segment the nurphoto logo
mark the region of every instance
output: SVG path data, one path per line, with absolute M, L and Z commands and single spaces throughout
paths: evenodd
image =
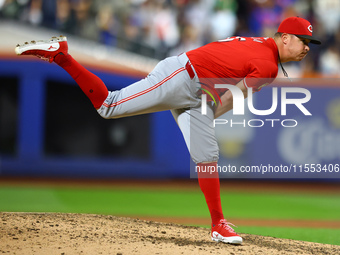
M 287 105 L 294 105 L 306 116 L 310 116 L 312 115 L 304 105 L 306 103 L 310 101 L 311 97 L 310 91 L 304 88 L 294 87 L 282 87 L 279 99 L 278 93 L 278 87 L 272 87 L 272 100 L 270 109 L 260 110 L 255 108 L 253 102 L 253 91 L 251 87 L 247 88 L 248 96 L 246 100 L 249 111 L 255 115 L 262 116 L 266 116 L 270 115 L 276 111 L 278 107 L 280 99 L 281 116 L 287 116 Z M 214 127 L 217 125 L 224 125 L 229 124 L 231 127 L 237 125 L 253 127 L 262 127 L 268 122 L 273 128 L 277 122 L 280 122 L 281 126 L 286 127 L 295 127 L 299 123 L 294 119 L 264 119 L 266 120 L 258 119 L 251 119 L 247 121 L 245 120 L 236 122 L 232 120 L 222 119 L 214 119 Z M 228 89 L 232 93 L 233 99 L 233 115 L 245 115 L 245 100 L 243 92 L 236 86 L 228 84 L 215 84 L 214 89 Z M 202 94 L 201 115 L 207 115 L 207 94 Z M 291 93 L 303 95 L 301 98 L 288 98 Z M 213 99 L 216 105 L 216 102 L 213 97 Z

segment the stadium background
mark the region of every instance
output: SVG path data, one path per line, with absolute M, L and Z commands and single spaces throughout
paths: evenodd
M 299 128 L 291 129 L 265 127 L 222 130 L 219 134 L 222 162 L 238 165 L 321 163 L 326 165 L 340 163 L 340 102 L 339 85 L 340 63 L 340 4 L 337 0 L 273 1 L 210 1 L 206 0 L 178 1 L 90 1 L 86 0 L 26 1 L 0 1 L 0 139 L 1 211 L 51 211 L 97 213 L 150 217 L 185 218 L 182 223 L 208 225 L 196 219 L 208 218 L 208 212 L 198 187 L 187 190 L 183 187 L 190 186 L 198 180 L 189 180 L 190 159 L 182 137 L 170 113 L 166 112 L 108 121 L 100 118 L 69 76 L 59 67 L 29 57 L 19 58 L 13 54 L 16 43 L 63 34 L 68 36 L 71 54 L 102 79 L 110 89 L 119 89 L 145 76 L 161 58 L 188 50 L 218 39 L 233 35 L 248 36 L 271 36 L 283 18 L 296 15 L 307 18 L 312 22 L 316 34 L 324 43 L 319 47 L 311 46 L 311 52 L 302 63 L 285 64 L 286 70 L 294 80 L 294 85 L 307 88 L 313 95 L 307 106 L 314 116 L 308 118 L 292 108 L 289 117 L 299 119 Z M 338 175 L 334 174 L 331 179 L 317 178 L 309 174 L 302 179 L 295 175 L 281 177 L 260 182 L 247 176 L 237 176 L 222 180 L 222 194 L 223 206 L 232 219 L 271 219 L 321 222 L 314 231 L 315 240 L 304 232 L 311 231 L 312 223 L 306 223 L 301 230 L 289 224 L 284 229 L 280 223 L 263 230 L 264 223 L 243 222 L 239 231 L 338 244 L 340 205 Z M 270 89 L 264 89 L 257 97 L 258 108 L 268 108 L 271 102 Z M 88 188 L 81 187 L 75 191 L 75 182 L 83 181 Z M 271 118 L 280 118 L 279 113 L 274 113 Z M 255 185 L 254 190 L 245 189 L 249 185 Z M 192 201 L 192 208 L 186 208 L 188 201 Z M 98 195 L 89 199 L 89 193 Z M 169 182 L 173 184 L 171 188 L 165 184 Z

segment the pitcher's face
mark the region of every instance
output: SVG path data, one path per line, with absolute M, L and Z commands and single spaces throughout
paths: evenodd
M 300 61 L 306 56 L 310 49 L 308 45 L 310 43 L 310 39 L 300 38 L 294 35 L 289 35 L 289 36 L 286 43 L 286 49 L 287 54 L 286 56 L 289 62 L 290 61 Z

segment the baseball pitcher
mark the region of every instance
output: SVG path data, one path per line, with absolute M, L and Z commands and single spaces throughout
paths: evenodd
M 184 137 L 192 159 L 197 165 L 199 170 L 209 166 L 217 168 L 217 163 L 219 156 L 219 150 L 212 123 L 214 119 L 232 109 L 233 101 L 231 92 L 226 89 L 214 89 L 214 82 L 219 81 L 237 86 L 247 98 L 247 88 L 252 88 L 254 92 L 260 91 L 262 87 L 268 85 L 276 78 L 278 71 L 278 64 L 290 61 L 301 61 L 309 51 L 309 43 L 320 44 L 319 40 L 313 37 L 313 29 L 309 21 L 299 17 L 291 17 L 283 20 L 273 38 L 265 37 L 232 37 L 217 41 L 179 55 L 167 58 L 159 62 L 152 72 L 145 78 L 120 90 L 114 91 L 108 91 L 101 79 L 84 68 L 68 52 L 67 38 L 62 36 L 45 41 L 35 41 L 16 46 L 15 51 L 18 55 L 34 55 L 50 62 L 54 62 L 67 71 L 90 100 L 100 116 L 107 119 L 124 117 L 160 111 L 170 110 Z M 242 243 L 242 239 L 233 229 L 225 218 L 221 207 L 219 175 L 217 171 L 210 173 L 203 171 L 198 171 L 198 182 L 206 200 L 211 217 L 211 237 L 213 241 L 237 244 Z M 211 96 L 205 114 L 201 114 L 201 94 L 208 92 Z M 216 101 L 212 103 L 212 96 L 220 99 Z

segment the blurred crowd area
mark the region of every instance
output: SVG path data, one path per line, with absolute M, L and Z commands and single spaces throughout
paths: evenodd
M 75 35 L 111 46 L 120 48 L 143 55 L 159 59 L 193 49 L 213 41 L 235 35 L 244 36 L 273 36 L 282 20 L 287 17 L 298 16 L 308 19 L 314 27 L 314 34 L 323 41 L 321 47 L 313 46 L 307 60 L 300 63 L 294 63 L 287 65 L 292 77 L 301 77 L 321 75 L 328 76 L 338 76 L 340 72 L 340 0 L 123 0 L 0 0 L 0 18 L 14 20 L 35 26 L 40 26 Z

